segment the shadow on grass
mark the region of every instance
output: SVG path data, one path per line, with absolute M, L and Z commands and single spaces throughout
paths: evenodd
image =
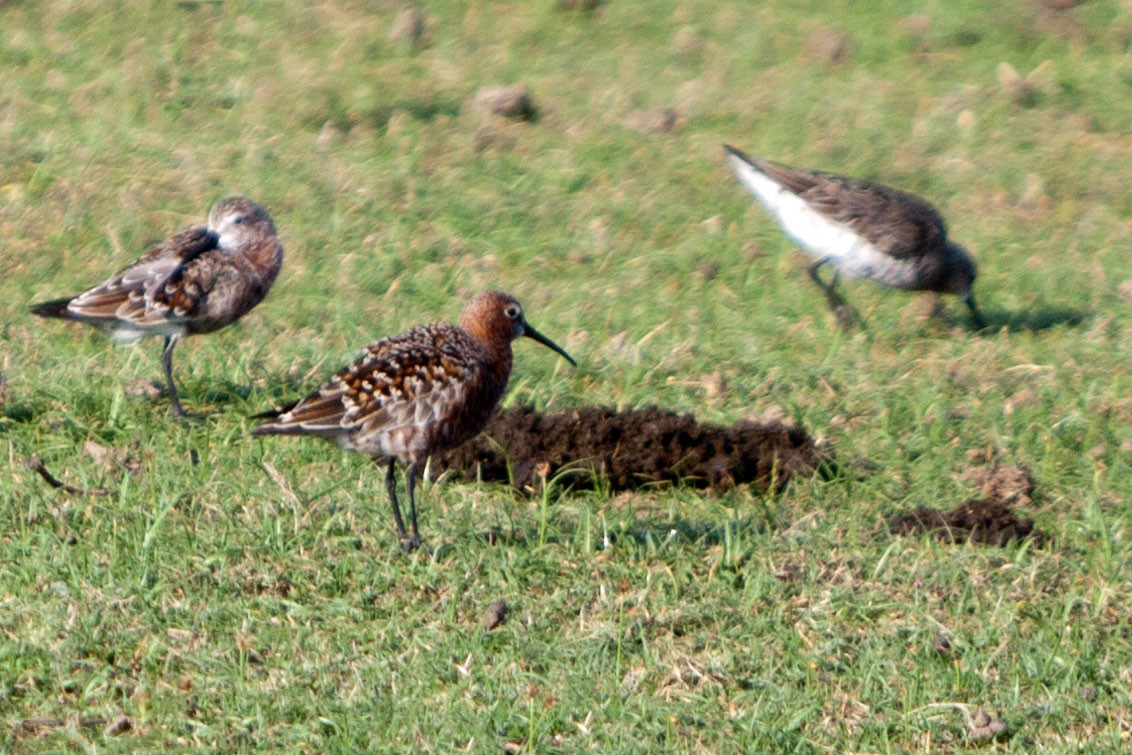
M 325 107 L 317 111 L 317 115 L 308 119 L 308 124 L 311 128 L 320 129 L 327 121 L 336 128 L 347 132 L 357 125 L 362 124 L 378 128 L 385 128 L 396 113 L 404 113 L 415 121 L 425 123 L 432 121 L 439 117 L 455 117 L 459 115 L 461 103 L 455 100 L 437 99 L 428 100 L 420 99 L 407 99 L 385 105 L 358 108 L 343 98 L 336 92 L 327 92 Z
M 711 547 L 757 535 L 762 536 L 779 527 L 770 514 L 766 516 L 750 516 L 724 521 L 711 520 L 639 521 L 627 529 L 611 529 L 604 533 L 597 533 L 593 539 L 594 550 L 615 546 L 626 538 L 639 547 L 662 547 L 670 541 L 674 541 Z M 507 528 L 495 526 L 463 536 L 488 546 L 530 546 L 539 543 L 539 530 L 537 525 L 520 528 Z M 579 535 L 576 531 L 553 528 L 544 535 L 543 542 L 548 545 L 567 545 L 578 542 Z M 455 547 L 455 543 L 437 544 L 438 551 Z
M 0 417 L 15 423 L 20 423 L 24 424 L 32 422 L 36 419 L 36 411 L 31 405 L 24 403 L 7 402 L 0 413 Z
M 197 410 L 210 414 L 222 411 L 240 413 L 250 416 L 295 402 L 318 389 L 323 380 L 301 380 L 298 376 L 279 375 L 271 377 L 269 386 L 255 385 L 251 382 L 234 380 L 186 381 L 177 383 L 183 403 L 192 404 Z
M 1040 332 L 1061 326 L 1079 327 L 1094 316 L 1090 310 L 1038 306 L 1028 309 L 1012 311 L 991 309 L 982 311 L 986 326 L 977 333 L 992 334 L 1004 328 L 1010 333 L 1027 332 Z M 973 325 L 968 325 L 972 331 L 977 331 Z
M 366 115 L 374 126 L 381 128 L 386 127 L 394 114 L 400 112 L 406 113 L 414 120 L 420 122 L 430 122 L 441 116 L 455 117 L 459 115 L 461 104 L 457 101 L 433 100 L 429 101 L 417 100 L 407 100 L 375 108 Z

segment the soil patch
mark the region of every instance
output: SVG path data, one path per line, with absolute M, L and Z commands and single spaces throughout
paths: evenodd
M 1018 517 L 1005 502 L 993 498 L 971 499 L 950 512 L 923 507 L 889 517 L 888 526 L 896 534 L 913 535 L 929 531 L 950 542 L 963 542 L 970 541 L 1003 547 L 1012 540 L 1021 540 L 1027 538 L 1044 539 L 1041 533 L 1035 530 L 1032 519 Z
M 897 534 L 908 535 L 930 532 L 951 543 L 971 541 L 1001 547 L 1014 540 L 1029 539 L 1039 545 L 1046 541 L 1045 534 L 1035 529 L 1033 521 L 1014 512 L 1032 504 L 1035 482 L 1033 475 L 1025 467 L 1004 465 L 993 462 L 984 466 L 973 466 L 963 471 L 963 477 L 981 488 L 981 498 L 968 500 L 957 508 L 947 512 L 925 507 L 887 517 L 887 522 L 891 531 Z
M 439 455 L 433 460 L 439 470 L 452 470 L 458 479 L 509 482 L 521 489 L 539 490 L 542 479 L 550 479 L 564 469 L 577 470 L 568 480 L 575 489 L 607 484 L 613 492 L 649 486 L 681 484 L 722 491 L 740 484 L 752 484 L 761 489 L 781 489 L 795 475 L 813 473 L 820 459 L 809 434 L 800 428 L 774 423 L 740 422 L 730 427 L 701 424 L 692 416 L 651 408 L 620 412 L 608 407 L 590 406 L 547 415 L 528 407 L 515 407 L 499 412 L 480 436 L 458 448 Z

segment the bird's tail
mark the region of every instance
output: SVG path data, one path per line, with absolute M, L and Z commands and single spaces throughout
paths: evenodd
M 37 316 L 51 318 L 61 318 L 68 319 L 72 318 L 67 308 L 74 297 L 67 297 L 33 305 L 30 309 L 31 313 Z
M 274 407 L 270 409 L 251 415 L 249 419 L 264 420 L 276 420 L 294 408 L 299 403 L 297 400 L 288 404 Z M 264 429 L 268 427 L 267 425 L 254 428 L 253 433 L 259 430 L 263 430 L 263 434 L 270 433 L 271 429 Z

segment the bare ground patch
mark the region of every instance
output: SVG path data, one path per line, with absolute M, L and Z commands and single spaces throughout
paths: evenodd
M 1031 503 L 1034 481 L 1028 471 L 1020 467 L 994 467 L 987 470 L 971 470 L 965 476 L 982 484 L 984 497 L 969 500 L 950 511 L 921 507 L 888 517 L 887 522 L 891 531 L 897 534 L 908 535 L 930 532 L 949 542 L 963 542 L 970 541 L 1002 547 L 1014 540 L 1033 539 L 1038 545 L 1045 541 L 1045 534 L 1035 528 L 1032 519 L 1016 514 L 1015 510 Z
M 681 484 L 720 491 L 742 484 L 752 484 L 762 489 L 780 489 L 795 475 L 812 473 L 820 461 L 811 436 L 802 429 L 777 423 L 740 422 L 728 427 L 699 423 L 694 417 L 654 408 L 620 411 L 607 407 L 589 406 L 546 415 L 527 406 L 501 411 L 478 438 L 438 457 L 438 468 L 453 470 L 459 479 L 514 483 L 515 488 L 538 489 L 541 479 L 550 479 L 565 469 L 577 470 L 570 483 L 576 487 L 592 487 L 605 480 L 613 492 L 648 486 Z

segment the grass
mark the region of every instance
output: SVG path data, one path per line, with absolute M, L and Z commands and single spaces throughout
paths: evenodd
M 428 3 L 424 44 L 387 41 L 395 2 L 117 4 L 0 2 L 0 370 L 6 381 L 0 413 L 0 630 L 0 750 L 497 751 L 509 742 L 532 752 L 1123 751 L 1130 739 L 1132 422 L 1128 285 L 1132 16 L 1123 4 L 1097 1 L 1056 13 L 1037 1 L 998 8 L 972 2 L 888 3 L 618 2 L 591 13 L 561 11 L 556 3 Z M 370 340 L 425 320 L 455 318 L 468 295 L 489 286 L 517 293 L 533 323 L 580 359 L 576 372 L 544 350 L 519 343 L 508 403 L 660 405 L 726 423 L 780 408 L 829 445 L 842 473 L 793 483 L 781 496 L 655 491 L 617 497 L 553 488 L 544 501 L 485 486 L 430 485 L 423 496 L 424 551 L 406 557 L 397 549 L 377 467 L 310 440 L 250 438 L 248 415 L 314 386 Z M 881 180 L 930 196 L 981 265 L 977 292 L 993 330 L 972 336 L 956 303 L 932 320 L 922 299 L 850 282 L 844 289 L 871 327 L 838 332 L 796 251 L 725 170 L 720 143 L 773 159 Z M 28 304 L 79 290 L 131 260 L 152 240 L 202 218 L 215 199 L 245 193 L 271 209 L 288 254 L 272 296 L 236 327 L 179 348 L 175 366 L 186 406 L 220 411 L 190 427 L 167 418 L 165 400 L 130 395 L 131 384 L 159 376 L 159 343 L 113 349 L 95 332 L 29 318 Z M 979 494 L 962 472 L 987 460 L 1030 468 L 1038 485 L 1030 514 L 1050 541 L 1000 549 L 890 536 L 883 517 L 921 504 L 948 508 Z M 516 82 L 529 86 L 541 116 L 531 125 L 483 120 L 460 107 L 481 85 Z M 47 487 L 22 464 L 32 454 L 73 485 L 109 488 L 105 497 L 71 496 Z M 997 711 L 1012 734 L 991 744 L 970 739 L 964 717 Z M 673 134 L 633 129 L 634 111 L 667 107 L 680 116 Z M 827 26 L 846 35 L 846 58 L 829 64 L 806 41 Z M 512 607 L 508 622 L 487 633 L 480 617 L 496 599 Z M 1032 79 L 1022 91 L 1002 85 L 1001 62 Z M 62 720 L 30 734 L 14 725 L 36 717 Z M 131 730 L 111 734 L 102 723 L 125 715 Z M 932 650 L 943 633 L 955 652 Z

